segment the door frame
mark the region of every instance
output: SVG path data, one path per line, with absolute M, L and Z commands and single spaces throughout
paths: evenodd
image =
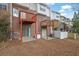
M 26 35 L 23 35 L 23 37 L 27 37 L 27 38 L 30 38 L 31 37 L 31 24 L 24 24 L 24 27 L 27 27 L 27 28 L 24 28 L 22 30 L 23 31 L 23 34 L 26 33 Z M 24 29 L 26 29 L 24 30 Z M 27 33 L 29 33 L 27 34 Z M 26 31 L 25 31 L 26 30 Z
M 47 39 L 47 26 L 41 26 L 41 38 L 46 39 Z M 43 38 L 42 33 L 42 27 L 45 27 L 46 29 L 46 38 Z

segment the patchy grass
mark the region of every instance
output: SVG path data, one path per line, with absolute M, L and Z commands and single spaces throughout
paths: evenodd
M 54 39 L 56 40 L 37 40 L 24 43 L 23 43 L 16 41 L 11 41 L 6 43 L 6 47 L 1 49 L 0 50 L 0 55 L 10 55 L 17 56 L 15 55 L 20 56 L 51 56 L 58 55 L 56 56 L 63 55 L 67 55 L 65 56 L 70 55 L 70 56 L 73 55 L 73 56 L 76 55 L 74 56 L 79 55 L 79 40 L 68 40 L 70 39 L 64 40 L 60 40 Z

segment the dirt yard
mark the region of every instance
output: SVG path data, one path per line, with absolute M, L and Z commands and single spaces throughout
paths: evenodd
M 10 56 L 8 55 L 13 56 L 55 56 L 53 55 L 60 56 L 64 56 L 62 55 L 69 56 L 73 56 L 71 55 L 75 56 L 79 55 L 79 40 L 72 40 L 66 39 L 68 40 L 62 40 L 55 39 L 51 40 L 37 40 L 25 43 L 20 43 L 22 42 L 17 43 L 17 41 L 11 42 L 9 42 L 5 43 L 5 44 L 4 48 L 1 48 L 0 51 L 0 55 L 2 55 L 7 56 L 5 55 Z

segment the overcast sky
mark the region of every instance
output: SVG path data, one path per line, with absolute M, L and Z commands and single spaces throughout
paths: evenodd
M 78 8 L 79 6 L 79 4 L 77 3 L 52 3 L 48 5 L 50 6 L 50 8 L 55 11 L 59 12 L 61 15 L 66 17 L 72 19 L 74 12 L 72 8 L 74 7 Z

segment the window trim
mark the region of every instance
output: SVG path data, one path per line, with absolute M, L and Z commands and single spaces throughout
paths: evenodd
M 19 10 L 15 8 L 12 8 L 12 16 L 17 17 L 19 17 Z
M 7 5 L 3 3 L 0 3 L 0 9 L 2 9 L 6 10 L 7 9 Z
M 45 11 L 47 10 L 41 6 L 40 7 L 40 11 L 46 12 Z

